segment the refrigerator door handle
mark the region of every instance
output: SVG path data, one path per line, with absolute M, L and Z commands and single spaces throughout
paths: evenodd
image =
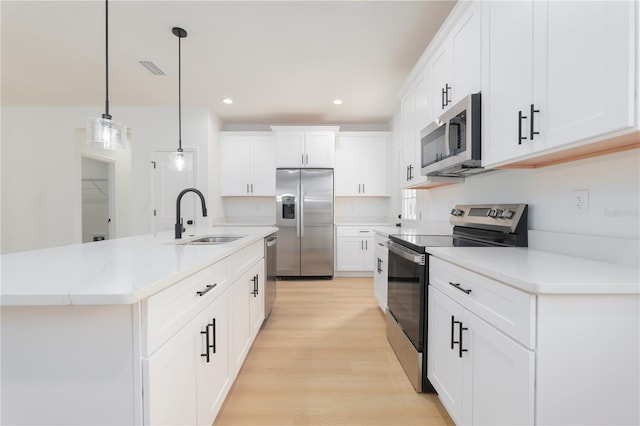
M 300 237 L 304 237 L 304 185 L 300 184 L 299 189 L 300 187 L 299 200 L 299 210 L 300 214 L 299 215 L 300 233 Z
M 300 199 L 301 190 L 301 186 L 299 183 L 296 188 L 296 200 L 295 204 L 297 212 L 296 223 L 296 237 L 300 237 L 301 235 L 301 217 L 302 215 Z

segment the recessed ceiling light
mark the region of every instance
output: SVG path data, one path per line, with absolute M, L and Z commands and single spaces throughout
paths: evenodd
M 341 99 L 335 99 L 333 102 L 334 105 L 341 105 L 343 103 Z
M 229 98 L 224 98 L 222 102 L 225 104 L 229 104 L 228 105 L 233 103 L 233 100 Z

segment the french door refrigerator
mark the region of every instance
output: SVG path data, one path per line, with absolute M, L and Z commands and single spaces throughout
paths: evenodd
M 278 277 L 332 277 L 334 268 L 334 238 L 333 169 L 276 169 L 276 225 L 279 229 L 278 233 L 277 272 Z

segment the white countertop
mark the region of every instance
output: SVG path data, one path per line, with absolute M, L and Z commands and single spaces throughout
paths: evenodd
M 200 236 L 214 234 L 246 235 L 241 239 L 221 245 L 177 245 L 172 232 L 168 232 L 73 245 L 9 254 L 0 256 L 0 300 L 2 305 L 72 305 L 127 304 L 134 303 L 151 295 L 225 257 L 261 239 L 278 230 L 272 227 L 224 227 L 216 228 L 202 228 L 183 236 L 183 242 Z
M 541 294 L 640 294 L 640 268 L 621 265 L 527 248 L 479 247 L 428 247 L 427 252 L 437 257 L 530 293 Z

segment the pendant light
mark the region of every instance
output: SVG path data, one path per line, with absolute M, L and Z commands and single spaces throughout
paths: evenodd
M 187 37 L 187 31 L 179 27 L 173 27 L 172 32 L 174 35 L 178 37 L 178 105 L 179 143 L 177 151 L 171 153 L 168 167 L 169 170 L 178 171 L 188 170 L 191 168 L 191 164 L 185 156 L 182 148 L 181 133 L 181 39 Z
M 89 118 L 87 121 L 86 135 L 88 144 L 97 147 L 110 150 L 119 149 L 125 149 L 126 128 L 123 124 L 112 121 L 112 117 L 109 113 L 109 79 L 108 72 L 109 68 L 108 59 L 108 0 L 105 0 L 105 68 L 106 86 L 105 111 L 100 118 Z

